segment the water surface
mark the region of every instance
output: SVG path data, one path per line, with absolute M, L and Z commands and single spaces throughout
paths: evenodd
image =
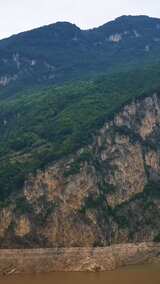
M 70 273 L 66 272 L 50 273 L 46 273 L 30 275 L 19 275 L 15 276 L 15 275 L 7 277 L 0 278 L 0 284 L 91 284 L 103 284 L 101 283 L 108 284 L 160 284 L 160 265 L 154 265 L 144 265 L 132 266 L 120 269 L 116 271 L 106 272 L 86 273 L 76 272 Z

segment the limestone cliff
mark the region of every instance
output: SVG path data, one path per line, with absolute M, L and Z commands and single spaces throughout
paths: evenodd
M 4 248 L 35 247 L 80 247 L 105 246 L 116 243 L 152 241 L 158 239 L 160 235 L 160 189 L 159 185 L 160 175 L 160 100 L 158 93 L 151 96 L 142 98 L 127 105 L 110 121 L 106 122 L 93 138 L 93 143 L 67 158 L 51 165 L 43 171 L 38 171 L 35 175 L 31 175 L 27 178 L 24 186 L 18 196 L 12 196 L 12 202 L 0 211 L 0 246 Z

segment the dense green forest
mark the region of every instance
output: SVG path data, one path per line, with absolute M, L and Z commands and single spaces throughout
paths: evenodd
M 73 84 L 67 84 L 62 87 L 51 87 L 40 89 L 35 89 L 17 93 L 15 97 L 0 97 L 0 159 L 1 163 L 0 172 L 0 197 L 2 204 L 13 194 L 22 188 L 24 181 L 28 174 L 38 169 L 44 168 L 48 164 L 73 152 L 77 149 L 91 142 L 94 133 L 126 103 L 138 97 L 160 91 L 160 65 L 155 66 L 146 66 L 145 68 L 134 71 L 117 73 L 111 75 L 101 76 L 93 81 L 75 83 Z

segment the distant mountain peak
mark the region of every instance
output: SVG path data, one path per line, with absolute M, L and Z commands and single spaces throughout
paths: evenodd
M 115 19 L 115 21 L 132 20 L 140 20 L 138 19 L 144 20 L 153 19 L 151 17 L 144 15 L 123 15 Z M 154 19 L 156 19 L 155 17 Z
M 145 15 L 123 15 L 115 19 L 115 22 L 131 22 L 136 24 L 137 21 L 137 23 L 142 22 L 149 22 L 149 24 L 152 20 L 155 21 L 159 21 L 159 19 L 157 18 L 152 17 Z
M 56 27 L 60 26 L 64 27 L 66 26 L 70 27 L 68 26 L 73 27 L 79 28 L 76 26 L 76 25 L 70 22 L 66 21 L 58 21 L 52 25 L 56 26 L 54 27 L 58 26 Z
M 65 29 L 76 30 L 80 30 L 80 28 L 74 24 L 66 21 L 59 21 L 57 22 L 53 24 L 52 23 L 52 27 L 59 30 L 63 29 L 64 31 L 64 29 L 67 30 Z
M 133 18 L 137 19 L 138 18 L 149 19 L 150 17 L 146 15 L 123 15 L 121 16 L 116 18 L 115 20 L 131 19 L 135 19 Z
M 33 85 L 61 84 L 67 81 L 72 81 L 76 80 L 87 79 L 102 73 L 109 73 L 118 69 L 123 69 L 142 64 L 159 60 L 160 48 L 160 19 L 141 15 L 138 16 L 124 15 L 114 20 L 107 23 L 97 28 L 86 30 L 82 30 L 74 24 L 66 21 L 61 21 L 26 32 L 22 33 L 0 41 L 0 92 L 8 92 L 9 95 L 13 93 L 10 89 L 26 88 Z

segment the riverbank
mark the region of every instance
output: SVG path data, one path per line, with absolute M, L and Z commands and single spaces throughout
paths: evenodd
M 83 248 L 59 248 L 37 249 L 10 249 L 12 250 L 2 249 L 0 251 L 0 275 L 7 275 L 17 273 L 32 273 L 62 271 L 107 271 L 116 269 L 123 266 L 138 264 L 149 263 L 160 263 L 160 243 L 142 243 L 138 244 L 127 244 L 113 245 L 109 247 Z
M 138 282 L 138 284 L 159 284 L 160 276 L 160 264 L 144 264 L 142 265 L 136 265 L 124 267 L 112 271 L 100 272 L 92 272 L 88 273 L 84 272 L 56 272 L 32 274 L 15 274 L 7 277 L 5 276 L 0 278 L 0 283 L 5 284 L 45 284 L 51 284 L 55 283 L 66 284 L 102 284 L 106 283 L 119 284 L 134 284 Z

